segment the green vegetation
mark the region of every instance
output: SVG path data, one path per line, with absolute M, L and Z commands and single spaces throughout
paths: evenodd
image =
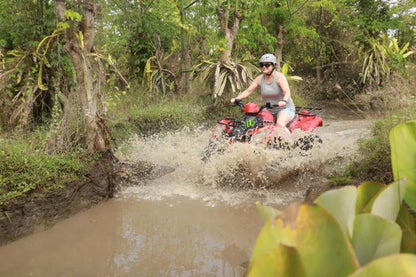
M 359 182 L 362 182 L 366 180 L 384 183 L 392 182 L 393 178 L 390 159 L 390 147 L 388 135 L 394 124 L 391 120 L 377 121 L 372 128 L 372 138 L 361 140 L 359 143 L 359 149 L 363 157 L 361 160 L 353 162 L 347 169 L 347 176 L 350 176 Z
M 270 207 L 258 206 L 259 210 L 266 222 L 258 238 L 253 251 L 249 268 L 249 276 L 349 276 L 353 274 L 360 276 L 368 276 L 360 273 L 368 267 L 372 267 L 381 259 L 386 262 L 390 260 L 390 266 L 399 274 L 408 270 L 416 270 L 415 266 L 416 256 L 402 253 L 415 253 L 415 240 L 414 219 L 410 216 L 405 206 L 400 204 L 404 196 L 394 193 L 405 186 L 394 183 L 388 186 L 374 183 L 367 183 L 357 187 L 351 186 L 336 190 L 325 192 L 315 201 L 315 205 L 305 204 L 293 205 L 286 210 L 270 212 Z
M 0 142 L 0 206 L 6 205 L 15 198 L 24 196 L 34 193 L 41 195 L 64 187 L 72 182 L 78 180 L 80 175 L 87 173 L 92 161 L 91 157 L 83 156 L 78 153 L 69 153 L 58 155 L 48 155 L 39 150 L 30 140 L 36 137 L 7 138 L 1 137 Z
M 416 121 L 411 121 L 409 122 L 403 123 L 393 128 L 390 133 L 391 151 L 392 153 L 391 158 L 393 171 L 395 180 L 402 180 L 408 183 L 408 187 L 405 194 L 405 202 L 416 212 L 416 139 Z
M 340 186 L 360 183 L 366 181 L 372 181 L 382 183 L 389 183 L 393 181 L 393 172 L 390 158 L 391 154 L 391 150 L 389 138 L 389 134 L 393 127 L 401 123 L 414 119 L 413 110 L 414 112 L 414 104 L 409 107 L 405 107 L 399 111 L 388 112 L 390 115 L 383 119 L 377 121 L 373 124 L 371 137 L 366 139 L 361 139 L 358 143 L 360 152 L 362 157 L 358 160 L 354 161 L 348 166 L 344 172 L 335 175 L 331 177 L 330 184 L 333 186 Z
M 138 96 L 136 91 L 132 89 L 124 95 L 119 96 L 117 100 L 113 100 L 109 106 L 109 127 L 112 139 L 116 144 L 134 134 L 145 135 L 155 134 L 154 133 L 181 129 L 186 126 L 192 127 L 198 124 L 208 124 L 212 123 L 206 113 L 206 104 L 199 101 L 184 97 L 176 97 L 172 99 L 162 95 L 160 97 L 158 94 L 143 96 Z M 159 101 L 152 100 L 153 96 L 159 98 Z M 216 119 L 215 116 L 210 119 Z
M 416 121 L 412 121 L 389 128 L 387 141 L 391 146 L 391 153 L 386 154 L 391 160 L 395 181 L 387 186 L 380 183 L 366 182 L 357 187 L 351 186 L 325 192 L 315 200 L 316 206 L 306 204 L 289 207 L 285 212 L 258 204 L 260 215 L 265 219 L 266 223 L 257 240 L 251 259 L 248 276 L 310 276 L 321 275 L 330 276 L 334 275 L 347 276 L 375 276 L 380 273 L 405 275 L 416 270 L 416 256 L 402 253 L 416 253 L 416 230 L 415 219 L 407 208 L 416 209 Z M 379 155 L 368 155 L 365 159 L 378 158 Z M 373 165 L 379 163 L 382 159 L 373 161 Z M 380 132 L 377 136 L 383 136 L 385 132 Z M 331 264 L 323 261 L 331 259 Z M 407 205 L 401 202 L 405 199 Z M 322 267 L 324 263 L 328 266 Z M 383 266 L 388 263 L 388 267 Z
M 259 235 L 253 251 L 247 276 L 375 276 L 381 272 L 389 272 L 400 275 L 416 272 L 416 231 L 415 218 L 411 215 L 409 208 L 416 210 L 416 121 L 411 121 L 394 127 L 390 133 L 390 141 L 392 148 L 391 160 L 393 165 L 395 182 L 386 186 L 380 183 L 366 182 L 357 187 L 349 186 L 325 192 L 314 201 L 314 205 L 309 204 L 293 205 L 282 211 L 258 204 L 259 213 L 265 221 L 265 225 Z M 389 263 L 388 269 L 382 264 Z

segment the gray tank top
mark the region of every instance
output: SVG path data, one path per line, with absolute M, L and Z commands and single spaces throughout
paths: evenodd
M 277 74 L 274 73 L 274 78 L 271 84 L 267 84 L 263 74 L 260 86 L 260 87 L 262 99 L 267 103 L 268 102 L 273 105 L 277 105 L 279 101 L 283 99 L 284 95 L 280 87 L 277 83 Z M 289 98 L 286 105 L 287 108 L 295 108 L 292 98 Z

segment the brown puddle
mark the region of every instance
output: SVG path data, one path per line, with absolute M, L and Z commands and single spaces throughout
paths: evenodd
M 59 223 L 49 230 L 32 235 L 0 248 L 0 276 L 243 276 L 256 238 L 263 225 L 254 205 L 231 207 L 224 205 L 209 207 L 204 205 L 198 200 L 191 200 L 184 198 L 176 198 L 158 202 L 131 199 L 111 200 Z

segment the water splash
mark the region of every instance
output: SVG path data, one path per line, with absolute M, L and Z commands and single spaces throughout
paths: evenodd
M 353 157 L 357 149 L 356 142 L 359 137 L 368 134 L 368 121 L 355 121 L 348 122 L 335 122 L 326 128 L 319 129 L 316 133 L 323 141 L 322 146 L 313 148 L 309 151 L 273 149 L 267 149 L 263 146 L 257 145 L 237 143 L 227 146 L 224 150 L 210 156 L 208 160 L 203 159 L 210 135 L 210 130 L 199 129 L 195 130 L 185 129 L 180 131 L 156 135 L 147 138 L 133 137 L 125 144 L 117 154 L 121 161 L 132 164 L 145 161 L 169 170 L 162 170 L 163 174 L 145 183 L 133 183 L 121 190 L 117 197 L 125 197 L 133 195 L 138 199 L 157 200 L 177 196 L 183 196 L 193 199 L 201 199 L 208 205 L 214 205 L 219 201 L 234 205 L 243 203 L 259 201 L 266 204 L 285 205 L 294 201 L 303 201 L 307 189 L 325 179 L 324 164 L 333 159 L 339 157 Z M 293 133 L 290 143 L 305 134 Z

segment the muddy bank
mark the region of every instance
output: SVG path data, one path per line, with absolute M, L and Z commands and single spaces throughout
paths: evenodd
M 115 187 L 115 180 L 113 170 L 113 161 L 112 154 L 104 154 L 102 159 L 96 162 L 89 173 L 80 177 L 77 181 L 67 186 L 61 190 L 52 192 L 46 195 L 39 195 L 35 193 L 31 193 L 26 197 L 17 198 L 9 202 L 9 204 L 0 208 L 0 246 L 35 232 L 42 231 L 49 228 L 60 220 L 68 217 L 76 213 L 89 208 L 98 203 L 113 196 Z

